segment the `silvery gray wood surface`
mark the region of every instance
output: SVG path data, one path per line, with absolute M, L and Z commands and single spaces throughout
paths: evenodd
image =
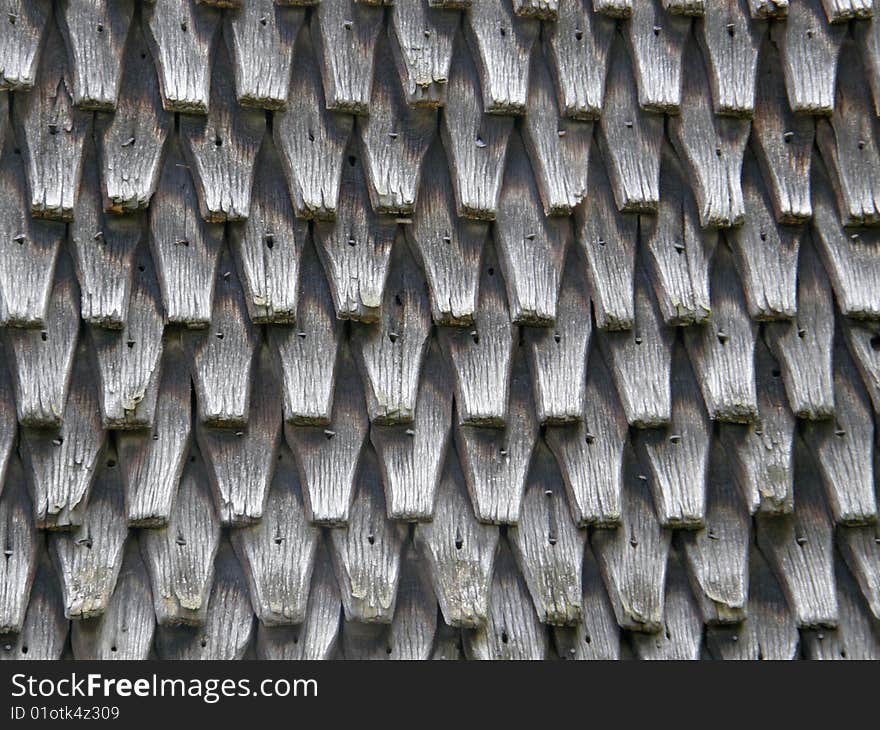
M 632 17 L 626 24 L 626 37 L 630 54 L 633 60 L 633 69 L 637 85 L 639 102 L 644 109 L 660 113 L 678 114 L 682 104 L 682 70 L 684 50 L 690 37 L 691 22 L 689 18 L 667 13 L 662 8 L 659 0 L 643 0 L 629 4 L 632 9 Z M 627 0 L 603 0 L 607 2 L 624 2 Z
M 843 315 L 857 319 L 880 320 L 880 306 L 874 293 L 880 285 L 880 259 L 877 255 L 878 234 L 872 229 L 846 230 L 837 215 L 829 180 L 817 164 L 814 168 L 813 191 L 813 202 L 815 214 L 813 220 L 814 240 L 834 291 L 837 308 Z
M 478 628 L 464 633 L 463 642 L 467 658 L 483 660 L 538 660 L 547 658 L 549 647 L 546 629 L 540 622 L 533 606 L 525 584 L 515 564 L 505 539 L 501 544 L 492 581 L 487 622 Z
M 223 35 L 233 63 L 236 94 L 239 103 L 243 106 L 276 110 L 284 108 L 288 100 L 294 44 L 303 22 L 305 9 L 276 7 L 272 0 L 258 0 L 243 3 L 239 10 L 225 13 Z
M 191 429 L 191 383 L 179 337 L 172 334 L 164 340 L 160 382 L 152 429 L 118 432 L 117 437 L 118 454 L 125 476 L 127 518 L 129 525 L 139 527 L 162 527 L 169 521 L 189 448 Z
M 302 218 L 333 219 L 336 214 L 345 151 L 353 126 L 353 118 L 327 110 L 316 59 L 308 34 L 303 30 L 297 43 L 294 63 L 300 72 L 291 74 L 287 108 L 276 112 L 273 123 L 274 139 L 281 157 L 296 214 Z
M 431 658 L 433 660 L 461 660 L 465 658 L 462 643 L 462 632 L 454 627 L 450 627 L 444 621 L 438 621 L 437 630 L 434 640 L 434 646 Z
M 484 112 L 486 106 L 477 70 L 462 40 L 453 54 L 446 104 L 441 115 L 440 131 L 448 162 L 458 215 L 463 217 L 490 220 L 496 217 L 509 135 L 513 127 L 513 120 L 507 116 L 491 115 Z
M 655 633 L 634 633 L 631 638 L 637 658 L 647 660 L 699 660 L 701 652 L 702 623 L 698 607 L 688 585 L 687 576 L 677 556 L 673 553 L 670 557 L 665 592 L 663 626 Z
M 467 328 L 442 327 L 439 331 L 439 341 L 448 360 L 454 377 L 457 416 L 460 423 L 485 426 L 502 427 L 508 418 L 508 399 L 515 329 L 511 323 L 496 258 L 492 249 L 488 248 L 484 255 L 480 276 L 480 287 L 473 325 Z
M 220 541 L 220 521 L 215 513 L 206 474 L 200 457 L 193 451 L 184 469 L 174 506 L 166 526 L 142 531 L 139 535 L 139 542 L 143 558 L 149 572 L 156 619 L 160 626 L 182 625 L 199 626 L 205 623 L 209 596 L 214 579 L 215 559 Z
M 537 21 L 515 15 L 510 0 L 486 0 L 474 4 L 466 15 L 464 23 L 465 33 L 482 83 L 484 107 L 489 114 L 504 114 L 523 115 L 526 110 L 529 79 L 530 55 L 540 27 Z
M 767 18 L 765 19 L 776 18 L 783 19 L 787 16 L 789 7 L 789 0 L 749 0 L 749 10 L 753 18 Z
M 806 440 L 817 460 L 829 507 L 836 523 L 856 525 L 875 522 L 877 511 L 873 467 L 874 426 L 872 409 L 858 373 L 847 350 L 841 342 L 834 350 L 834 368 L 833 383 L 834 409 L 833 418 L 808 423 L 804 431 Z
M 793 114 L 786 100 L 781 62 L 777 47 L 767 40 L 761 52 L 763 63 L 758 73 L 755 112 L 752 124 L 752 148 L 760 164 L 763 178 L 770 194 L 776 218 L 780 223 L 800 223 L 812 217 L 812 207 L 810 197 L 810 168 L 815 130 L 815 121 L 811 116 Z
M 317 54 L 322 57 L 321 72 L 327 109 L 361 115 L 369 115 L 369 109 L 374 67 L 376 42 L 382 28 L 383 11 L 352 0 L 342 0 L 338 2 L 324 2 L 319 4 L 310 24 Z
M 616 18 L 630 18 L 634 13 L 634 5 L 636 5 L 633 0 L 593 0 L 592 4 L 595 11 Z
M 543 20 L 552 21 L 556 21 L 558 17 L 558 0 L 513 0 L 513 6 L 515 14 L 525 17 L 532 17 Z
M 159 82 L 146 40 L 139 24 L 135 23 L 131 30 L 124 57 L 119 97 L 113 115 L 96 115 L 95 127 L 96 131 L 95 140 L 98 145 L 104 209 L 116 213 L 123 213 L 146 208 L 156 190 L 162 168 L 165 141 L 172 124 L 172 115 L 163 110 Z M 76 210 L 73 218 L 78 219 L 79 214 Z M 80 194 L 88 194 L 84 188 Z
M 659 208 L 656 216 L 644 215 L 639 218 L 640 240 L 643 244 L 645 266 L 650 276 L 664 322 L 670 326 L 685 326 L 703 323 L 710 318 L 709 265 L 717 243 L 718 234 L 713 229 L 700 229 L 696 204 L 683 181 L 680 167 L 668 144 L 663 147 Z
M 107 330 L 94 326 L 90 327 L 91 342 L 94 348 L 99 380 L 102 422 L 106 429 L 128 429 L 152 426 L 154 418 L 160 377 L 164 326 L 158 289 L 151 266 L 138 263 L 124 325 L 122 330 Z
M 833 523 L 827 512 L 813 458 L 801 440 L 797 438 L 795 448 L 795 509 L 793 514 L 778 517 L 757 515 L 757 543 L 779 581 L 799 628 L 834 627 L 838 619 L 838 604 L 835 592 L 833 561 Z
M 458 217 L 448 169 L 442 147 L 436 141 L 427 154 L 424 165 L 432 174 L 424 176 L 411 225 L 405 226 L 406 237 L 415 258 L 427 281 L 432 320 L 440 326 L 467 326 L 473 324 L 477 301 L 483 247 L 488 233 L 488 224 Z
M 253 614 L 248 595 L 247 582 L 229 544 L 224 542 L 217 556 L 214 583 L 210 593 L 204 625 L 174 627 L 160 626 L 157 633 L 157 652 L 160 658 L 175 660 L 225 660 L 242 659 L 250 641 L 253 630 Z
M 764 336 L 780 365 L 789 403 L 796 417 L 814 420 L 825 419 L 834 415 L 835 407 L 832 380 L 832 358 L 834 335 L 834 306 L 832 292 L 823 268 L 811 244 L 802 246 L 798 271 L 798 301 L 796 319 L 788 322 L 767 323 Z
M 78 308 L 76 287 L 72 274 L 62 266 L 41 319 L 40 328 L 5 328 L 5 339 L 9 370 L 14 390 L 18 421 L 24 426 L 57 427 L 62 425 L 79 333 Z
M 567 218 L 545 216 L 520 135 L 514 135 L 510 145 L 499 208 L 499 216 L 494 228 L 496 249 L 506 288 L 511 320 L 514 324 L 546 326 L 555 321 L 563 263 L 571 236 L 571 227 Z
M 583 413 L 587 358 L 592 332 L 589 292 L 584 275 L 582 260 L 573 249 L 569 254 L 563 271 L 558 303 L 557 317 L 553 327 L 530 327 L 523 330 L 534 393 L 537 418 L 541 424 L 560 424 L 580 421 Z
M 0 159 L 0 234 L 9 243 L 0 252 L 0 321 L 5 325 L 32 327 L 44 325 L 60 243 L 65 234 L 61 223 L 35 220 L 28 214 L 27 192 L 19 147 L 9 138 Z M 6 108 L 5 94 L 0 103 L 0 110 Z
M 422 160 L 436 133 L 437 123 L 436 111 L 409 105 L 403 93 L 388 42 L 383 39 L 377 51 L 377 65 L 368 115 L 357 121 L 360 145 L 372 207 L 378 213 L 406 216 L 412 214 L 420 185 Z
M 211 320 L 216 271 L 223 235 L 223 225 L 204 222 L 198 212 L 198 200 L 190 172 L 185 165 L 176 143 L 172 142 L 165 159 L 164 166 L 150 211 L 150 245 L 163 297 L 166 321 L 171 324 L 181 324 L 191 327 L 207 327 Z
M 542 442 L 535 450 L 524 496 L 519 522 L 508 529 L 508 539 L 539 616 L 542 623 L 558 626 L 574 625 L 583 621 L 582 602 L 582 561 L 587 538 L 587 530 L 578 528 L 571 516 L 558 467 L 550 452 Z
M 663 0 L 663 6 L 669 13 L 674 14 L 689 15 L 697 17 L 701 17 L 705 14 L 706 6 L 706 0 Z
M 745 214 L 743 196 L 740 181 L 743 155 L 749 134 L 750 123 L 743 119 L 719 117 L 713 111 L 709 96 L 709 86 L 697 49 L 692 47 L 686 55 L 681 114 L 669 120 L 669 131 L 672 142 L 693 180 L 693 189 L 699 206 L 701 226 L 723 228 L 740 225 L 744 222 Z
M 872 0 L 822 0 L 828 21 L 832 23 L 845 22 L 854 19 L 860 19 L 871 18 L 873 13 L 873 7 Z
M 205 461 L 217 504 L 221 523 L 235 525 L 250 524 L 263 518 L 266 499 L 278 450 L 281 428 L 281 399 L 271 355 L 266 347 L 260 347 L 251 380 L 253 390 L 246 424 L 239 430 L 232 428 L 217 428 L 199 422 L 196 427 L 196 436 Z M 229 364 L 230 370 L 237 365 Z
M 436 107 L 444 105 L 455 36 L 460 20 L 459 13 L 431 9 L 429 0 L 417 0 L 409 3 L 396 3 L 391 11 L 389 35 L 392 39 L 392 50 L 407 103 L 416 106 Z
M 5 364 L 6 360 L 3 356 L 4 349 L 0 344 L 0 357 L 4 362 L 0 366 L 0 480 L 5 480 L 10 460 L 14 456 L 13 447 L 17 442 L 16 411 L 13 386 L 8 369 Z M 3 487 L 0 485 L 0 496 L 3 492 Z
M 873 323 L 863 323 L 841 318 L 839 324 L 850 353 L 859 371 L 863 383 L 870 397 L 875 413 L 880 412 L 880 326 Z
M 376 457 L 371 447 L 367 447 L 362 455 L 356 491 L 346 525 L 329 530 L 330 551 L 338 581 L 346 620 L 367 623 L 390 624 L 394 618 L 400 573 L 402 548 L 407 534 L 406 525 L 388 519 Z
M 561 426 L 549 425 L 546 430 L 546 441 L 556 457 L 567 491 L 569 505 L 576 523 L 582 527 L 592 523 L 599 527 L 613 526 L 620 522 L 623 457 L 627 436 L 627 421 L 617 396 L 614 383 L 598 348 L 594 345 L 589 354 L 582 418 L 579 423 Z
M 392 253 L 382 302 L 379 308 L 379 321 L 373 324 L 352 323 L 350 331 L 350 343 L 364 383 L 367 402 L 367 411 L 372 423 L 384 425 L 412 422 L 415 416 L 416 400 L 431 328 L 429 305 L 421 272 L 415 265 L 402 235 L 398 235 Z
M 738 624 L 747 617 L 749 581 L 749 549 L 752 541 L 750 516 L 746 505 L 733 480 L 725 450 L 721 441 L 713 438 L 706 499 L 706 513 L 703 527 L 697 531 L 681 533 L 684 561 L 688 571 L 692 589 L 704 621 L 710 624 Z
M 867 23 L 857 23 L 854 34 L 866 66 L 868 78 L 868 83 L 872 91 L 874 102 L 875 111 L 880 112 L 880 25 L 873 22 Z
M 414 419 L 411 424 L 383 425 L 373 422 L 370 431 L 371 441 L 377 453 L 384 487 L 388 517 L 394 520 L 427 521 L 433 518 L 436 491 L 441 477 L 449 441 L 452 416 L 452 381 L 446 364 L 436 344 L 430 343 L 428 349 L 415 401 Z
M 115 587 L 104 612 L 97 617 L 72 621 L 71 642 L 75 658 L 93 660 L 143 660 L 148 658 L 151 650 L 155 627 L 155 619 L 149 579 L 135 539 L 129 539 L 126 545 Z
M 585 0 L 559 0 L 557 23 L 544 28 L 547 58 L 555 75 L 559 110 L 565 116 L 575 119 L 598 119 L 603 106 L 608 56 L 615 28 L 613 21 L 594 12 Z
M 296 324 L 267 327 L 268 344 L 277 352 L 281 379 L 284 417 L 287 422 L 316 425 L 326 424 L 330 421 L 338 357 L 337 353 L 343 325 L 336 318 L 330 292 L 311 240 L 303 248 L 300 269 L 301 280 Z
M 840 75 L 837 86 L 834 112 L 829 118 L 817 120 L 816 137 L 818 147 L 831 179 L 843 225 L 875 225 L 880 222 L 880 149 L 877 142 L 878 123 L 868 90 L 859 79 L 861 63 L 857 50 L 851 41 L 843 45 L 839 64 L 849 72 Z
M 836 543 L 840 553 L 854 579 L 858 585 L 870 611 L 876 619 L 880 613 L 880 572 L 877 568 L 880 555 L 880 538 L 876 525 L 867 525 L 857 527 L 839 526 L 836 531 Z
M 57 20 L 70 57 L 74 104 L 82 108 L 109 111 L 114 110 L 118 96 L 123 54 L 134 10 L 134 0 L 115 2 L 107 0 L 65 0 L 58 9 Z
M 123 560 L 124 546 L 128 533 L 126 522 L 121 472 L 114 450 L 108 449 L 99 466 L 87 505 L 81 514 L 81 522 L 71 531 L 54 533 L 48 541 L 61 583 L 65 614 L 68 618 L 87 619 L 102 615 L 107 610 Z
M 758 417 L 754 362 L 754 354 L 757 326 L 749 317 L 743 292 L 735 272 L 733 258 L 727 246 L 719 246 L 715 254 L 710 282 L 712 297 L 712 319 L 710 323 L 685 330 L 684 340 L 710 416 L 713 420 L 743 423 L 754 421 Z
M 372 212 L 363 166 L 355 154 L 353 147 L 348 147 L 347 162 L 343 164 L 342 182 L 335 222 L 318 221 L 314 227 L 316 245 L 333 297 L 337 317 L 368 323 L 378 322 L 397 226 L 394 218 Z
M 459 9 L 466 9 L 472 6 L 472 0 L 428 0 L 428 6 L 434 8 Z
M 220 11 L 191 0 L 154 0 L 142 8 L 142 20 L 145 34 L 150 42 L 152 54 L 158 73 L 164 108 L 169 111 L 196 114 L 207 114 L 209 103 L 214 39 L 220 23 Z
M 267 136 L 257 157 L 250 215 L 247 220 L 229 226 L 230 245 L 244 293 L 249 316 L 255 324 L 282 322 L 293 323 L 297 318 L 297 306 L 300 295 L 300 265 L 303 249 L 308 232 L 307 224 L 294 216 L 278 154 L 271 140 Z
M 672 531 L 662 527 L 655 514 L 646 475 L 640 473 L 640 466 L 631 447 L 627 446 L 624 453 L 621 504 L 621 524 L 613 529 L 594 531 L 590 542 L 599 564 L 605 588 L 612 604 L 617 623 L 623 628 L 635 631 L 654 633 L 662 630 L 664 618 L 664 589 Z
M 709 466 L 712 426 L 706 413 L 700 392 L 683 347 L 677 344 L 670 362 L 672 404 L 670 422 L 663 428 L 646 429 L 633 435 L 642 464 L 649 469 L 654 505 L 661 524 L 671 528 L 700 528 L 704 526 L 706 507 L 707 474 Z
M 525 118 L 521 131 L 546 216 L 569 215 L 586 195 L 587 177 L 587 162 L 593 130 L 593 124 L 569 119 L 560 115 L 552 81 L 544 55 L 536 51 L 533 56 L 528 95 L 529 114 Z M 502 189 L 502 216 L 499 222 L 504 222 L 504 202 L 507 198 L 508 185 Z M 532 172 L 527 175 L 532 180 Z
M 7 22 L 3 23 L 0 35 L 0 89 L 29 90 L 35 82 L 40 51 L 52 8 L 51 0 L 15 0 L 8 5 Z
M 289 626 L 268 626 L 260 620 L 257 626 L 257 658 L 276 660 L 318 660 L 335 658 L 340 623 L 341 603 L 338 586 L 326 549 L 322 544 L 318 549 L 310 586 L 305 620 L 301 624 Z
M 24 625 L 31 590 L 37 566 L 39 537 L 31 517 L 32 509 L 24 473 L 18 457 L 14 455 L 5 474 L 5 485 L 0 498 L 0 542 L 4 547 L 3 554 L 5 559 L 0 565 L 0 634 L 20 633 Z
M 585 254 L 597 328 L 604 330 L 628 330 L 633 327 L 634 313 L 633 285 L 635 257 L 638 231 L 637 216 L 618 212 L 604 168 L 596 149 L 590 153 L 588 190 L 592 192 L 574 212 L 575 235 Z
M 347 348 L 342 353 L 334 389 L 333 406 L 328 423 L 324 427 L 312 425 L 301 426 L 285 424 L 284 432 L 286 440 L 297 460 L 307 513 L 311 522 L 327 525 L 345 525 L 349 519 L 359 462 L 369 427 L 361 380 Z
M 763 21 L 750 18 L 745 0 L 705 0 L 705 18 L 697 25 L 698 35 L 705 58 L 712 90 L 713 104 L 716 114 L 751 117 L 754 111 L 756 74 L 758 61 L 758 54 L 763 36 L 767 29 L 767 24 Z
M 477 519 L 494 524 L 514 524 L 518 522 L 532 454 L 538 435 L 538 424 L 535 418 L 527 369 L 521 354 L 513 367 L 510 386 L 510 398 L 506 422 L 503 428 L 470 425 L 460 422 L 455 426 L 456 445 Z
M 86 147 L 82 189 L 78 198 L 70 231 L 70 241 L 81 294 L 81 317 L 87 323 L 101 327 L 118 330 L 124 326 L 129 309 L 135 252 L 145 233 L 145 215 L 114 216 L 105 214 L 102 207 L 97 157 L 94 144 L 89 140 Z
M 241 288 L 232 272 L 232 263 L 224 252 L 220 259 L 210 325 L 192 338 L 192 375 L 199 421 L 210 425 L 229 428 L 243 426 L 247 421 L 251 399 L 253 363 L 259 342 L 259 332 L 254 329 L 247 314 Z
M 75 363 L 61 425 L 50 428 L 23 428 L 21 434 L 21 452 L 25 467 L 30 476 L 35 520 L 38 529 L 71 530 L 83 523 L 92 484 L 105 442 L 105 434 L 101 424 L 99 405 L 94 378 L 94 370 L 85 347 L 81 345 L 75 357 Z
M 659 204 L 661 147 L 663 139 L 663 117 L 640 107 L 633 72 L 622 42 L 614 46 L 609 66 L 604 109 L 599 121 L 599 144 L 618 209 L 624 212 L 656 212 Z
M 795 433 L 796 420 L 788 405 L 781 376 L 781 369 L 763 342 L 759 340 L 755 355 L 755 371 L 757 395 L 757 419 L 749 424 L 722 423 L 719 428 L 722 444 L 730 456 L 732 471 L 751 513 L 759 512 L 775 514 L 791 513 L 793 506 L 793 441 Z
M 757 166 L 749 154 L 744 163 L 743 188 L 746 216 L 743 225 L 729 231 L 726 240 L 734 255 L 749 314 L 755 320 L 790 320 L 797 314 L 797 291 L 798 257 L 803 230 L 792 226 L 776 225 L 770 199 L 762 185 Z
M 663 323 L 660 312 L 646 275 L 640 270 L 636 276 L 634 325 L 631 330 L 615 332 L 599 332 L 597 338 L 606 360 L 611 368 L 618 394 L 629 424 L 637 428 L 653 428 L 669 423 L 671 415 L 670 371 L 675 332 Z
M 231 540 L 248 581 L 251 601 L 257 617 L 264 626 L 284 626 L 302 623 L 307 620 L 308 604 L 320 531 L 307 520 L 300 483 L 292 455 L 287 448 L 282 448 L 273 462 L 274 473 L 261 520 L 232 531 Z
M 445 622 L 453 627 L 476 628 L 485 624 L 488 619 L 488 605 L 495 558 L 499 539 L 499 527 L 477 521 L 467 493 L 457 454 L 450 450 L 439 486 L 434 511 L 434 520 L 416 525 L 414 534 L 415 544 L 425 559 L 435 593 Z

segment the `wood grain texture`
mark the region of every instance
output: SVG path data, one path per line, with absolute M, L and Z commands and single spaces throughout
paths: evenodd
M 632 0 L 593 0 L 592 4 L 595 12 L 604 14 L 610 17 L 619 18 L 630 18 L 634 13 L 634 7 L 637 3 Z
M 29 90 L 35 83 L 39 57 L 52 8 L 51 0 L 37 0 L 33 2 L 26 0 L 12 0 L 7 7 L 7 22 L 3 23 L 0 37 L 0 89 Z
M 660 176 L 661 146 L 663 138 L 663 117 L 640 108 L 633 72 L 622 43 L 617 43 L 610 61 L 605 99 L 606 105 L 599 124 L 599 144 L 618 209 L 624 212 L 656 212 L 659 204 L 660 192 L 659 182 Z
M 14 454 L 13 447 L 16 443 L 17 432 L 16 423 L 16 411 L 13 386 L 10 375 L 3 356 L 4 349 L 0 346 L 0 372 L 0 496 L 2 494 L 8 467 Z
M 549 425 L 546 430 L 546 441 L 556 457 L 567 491 L 569 505 L 576 523 L 580 526 L 593 524 L 599 527 L 615 526 L 620 520 L 624 446 L 627 442 L 627 421 L 615 389 L 614 382 L 598 348 L 594 345 L 589 354 L 581 423 L 562 426 Z
M 150 207 L 150 248 L 156 267 L 164 304 L 166 321 L 172 324 L 181 324 L 191 327 L 207 327 L 211 320 L 215 278 L 223 234 L 223 226 L 213 223 L 205 223 L 197 213 L 198 200 L 189 170 L 185 165 L 175 142 L 168 153 L 153 203 Z
M 535 20 L 518 16 L 514 13 L 510 0 L 486 0 L 474 4 L 466 16 L 464 26 L 467 39 L 481 79 L 485 112 L 492 114 L 524 115 L 526 109 L 529 80 L 530 54 L 539 30 L 539 25 Z
M 596 530 L 591 537 L 591 545 L 598 560 L 604 584 L 613 608 L 617 623 L 623 628 L 635 631 L 654 633 L 663 630 L 667 560 L 670 548 L 671 532 L 661 526 L 655 515 L 646 476 L 640 473 L 640 466 L 631 447 L 625 447 L 622 480 L 621 525 L 612 530 Z
M 452 418 L 452 380 L 445 362 L 436 344 L 430 343 L 424 364 L 424 371 L 419 382 L 412 423 L 384 426 L 374 422 L 370 431 L 371 441 L 378 455 L 389 519 L 424 522 L 433 518 L 436 493 L 447 451 Z
M 369 446 L 362 455 L 356 488 L 347 525 L 330 530 L 330 551 L 338 581 L 346 620 L 367 623 L 390 624 L 394 617 L 400 576 L 402 547 L 407 533 L 406 525 L 388 519 L 376 456 Z
M 534 415 L 530 384 L 524 359 L 521 355 L 514 364 L 510 386 L 510 398 L 506 423 L 502 429 L 462 424 L 460 414 L 455 433 L 456 443 L 477 520 L 495 524 L 516 524 L 519 518 L 531 457 L 538 435 L 538 425 Z
M 793 508 L 793 443 L 796 421 L 788 405 L 781 376 L 781 369 L 763 342 L 759 340 L 755 355 L 755 372 L 757 396 L 757 419 L 751 424 L 721 423 L 720 433 L 725 449 L 730 456 L 732 471 L 751 513 L 758 511 L 774 514 L 789 514 Z
M 686 326 L 705 323 L 710 317 L 709 266 L 719 235 L 713 229 L 700 229 L 696 203 L 685 185 L 680 167 L 669 145 L 664 145 L 662 157 L 659 210 L 656 216 L 645 215 L 639 218 L 640 240 L 643 244 L 644 259 L 664 323 L 669 326 Z
M 555 21 L 558 19 L 558 0 L 513 0 L 513 6 L 515 14 L 525 17 L 530 17 L 542 20 Z
M 58 428 L 23 428 L 20 433 L 22 458 L 32 483 L 34 518 L 38 528 L 56 530 L 71 530 L 83 523 L 92 484 L 105 441 L 105 434 L 101 425 L 98 397 L 94 381 L 94 371 L 85 347 L 81 346 L 76 354 L 74 370 L 64 409 L 64 419 Z
M 368 115 L 373 79 L 376 43 L 382 27 L 383 11 L 352 0 L 343 0 L 339 2 L 319 3 L 311 23 L 312 36 L 317 52 L 322 57 L 321 74 L 328 109 L 360 115 Z
M 104 209 L 116 213 L 125 213 L 146 208 L 156 190 L 161 172 L 166 138 L 172 123 L 172 116 L 163 109 L 159 81 L 144 34 L 137 23 L 130 32 L 124 57 L 119 96 L 113 115 L 97 115 L 95 126 L 99 152 Z M 73 217 L 79 218 L 78 208 Z M 85 188 L 81 194 L 89 194 Z
M 166 526 L 142 531 L 139 535 L 139 544 L 150 578 L 156 619 L 160 626 L 184 625 L 197 626 L 205 624 L 208 608 L 208 601 L 214 579 L 214 564 L 220 541 L 220 522 L 216 514 L 203 464 L 197 452 L 193 451 L 184 469 L 174 506 Z
M 345 150 L 354 125 L 351 117 L 326 110 L 325 97 L 313 48 L 307 33 L 303 32 L 298 39 L 294 63 L 299 72 L 291 75 L 287 109 L 276 112 L 273 124 L 273 133 L 277 149 L 280 153 L 296 214 L 305 218 L 332 219 L 336 215 Z
M 405 226 L 406 237 L 416 261 L 427 280 L 432 319 L 437 325 L 466 326 L 473 324 L 477 301 L 483 247 L 488 233 L 487 223 L 458 217 L 446 159 L 441 146 L 436 141 L 427 154 L 424 165 L 433 172 L 423 179 L 418 201 L 410 225 Z
M 746 155 L 743 172 L 743 192 L 746 215 L 743 226 L 729 231 L 726 240 L 734 256 L 749 315 L 756 320 L 790 320 L 798 314 L 797 285 L 798 261 L 803 229 L 790 226 L 776 225 L 770 197 L 761 181 L 757 166 L 751 155 Z
M 270 352 L 264 345 L 258 352 L 251 379 L 253 391 L 245 426 L 239 430 L 228 428 L 216 428 L 200 423 L 196 426 L 196 436 L 207 467 L 209 478 L 213 489 L 221 523 L 235 525 L 250 524 L 262 519 L 276 458 L 281 429 L 281 398 Z
M 305 505 L 310 522 L 334 526 L 348 523 L 361 454 L 369 427 L 361 381 L 347 347 L 342 353 L 334 391 L 333 406 L 327 426 L 296 426 L 285 423 L 285 439 L 295 455 L 304 492 Z
M 789 6 L 789 0 L 749 0 L 749 7 L 750 13 L 753 18 L 767 19 L 774 18 L 783 19 L 787 17 Z
M 371 207 L 363 165 L 350 147 L 343 173 L 343 179 L 335 223 L 323 221 L 317 222 L 314 227 L 316 247 L 323 264 L 333 297 L 337 317 L 368 323 L 379 321 L 392 248 L 396 234 L 395 218 L 376 214 Z
M 606 173 L 595 148 L 590 156 L 588 189 L 592 192 L 575 211 L 574 221 L 576 237 L 586 256 L 588 277 L 592 294 L 596 325 L 601 330 L 628 330 L 632 328 L 635 315 L 633 287 L 636 248 L 638 232 L 636 216 L 618 212 Z
M 632 16 L 626 26 L 626 37 L 637 85 L 639 103 L 644 109 L 659 113 L 677 114 L 681 110 L 683 61 L 684 50 L 691 30 L 691 18 L 665 13 L 659 0 L 645 0 L 631 4 Z M 609 0 L 613 2 L 625 2 L 625 0 Z
M 277 7 L 270 0 L 243 3 L 240 10 L 225 13 L 223 35 L 233 64 L 237 101 L 243 106 L 276 110 L 286 107 L 290 82 L 294 44 L 304 20 L 305 9 Z
M 860 323 L 841 318 L 839 324 L 850 353 L 859 371 L 863 383 L 870 397 L 875 413 L 880 412 L 880 353 L 880 327 L 873 323 Z
M 252 524 L 232 531 L 231 540 L 248 581 L 251 600 L 256 616 L 264 626 L 284 626 L 304 623 L 307 619 L 315 557 L 320 537 L 320 530 L 307 521 L 301 487 L 292 453 L 286 448 L 281 448 L 273 465 L 274 471 L 262 519 Z
M 832 23 L 846 22 L 850 20 L 871 18 L 873 13 L 873 6 L 871 0 L 822 0 L 828 21 Z
M 880 536 L 875 525 L 853 527 L 841 526 L 836 529 L 836 543 L 841 555 L 858 586 L 871 612 L 875 618 L 880 614 L 880 574 L 878 570 L 880 554 Z
M 455 37 L 460 18 L 459 13 L 431 9 L 429 0 L 418 0 L 408 3 L 396 3 L 391 11 L 389 35 L 392 40 L 391 47 L 407 103 L 414 106 L 437 107 L 445 103 L 447 87 Z
M 875 111 L 880 112 L 880 30 L 880 25 L 873 22 L 855 24 L 854 35 L 866 67 L 868 83 L 871 89 L 874 102 Z
M 603 107 L 608 57 L 615 27 L 614 21 L 595 13 L 585 0 L 559 0 L 557 24 L 545 26 L 547 57 L 555 77 L 559 111 L 565 116 L 574 119 L 588 120 L 598 118 Z
M 670 369 L 675 332 L 664 324 L 647 276 L 640 270 L 636 276 L 635 299 L 635 315 L 632 329 L 618 332 L 600 332 L 597 338 L 615 381 L 618 394 L 629 424 L 637 428 L 653 428 L 669 423 L 671 415 Z
M 542 623 L 559 626 L 575 625 L 583 620 L 582 603 L 582 561 L 587 538 L 587 530 L 578 528 L 571 516 L 558 467 L 547 447 L 542 442 L 535 450 L 528 478 L 519 521 L 508 529 L 508 538 L 516 559 Z
M 142 9 L 142 20 L 145 34 L 151 45 L 152 56 L 156 64 L 164 107 L 167 111 L 194 114 L 206 114 L 209 106 L 214 38 L 219 27 L 221 15 L 218 10 L 198 3 L 194 0 L 154 0 Z
M 0 496 L 0 542 L 4 547 L 4 560 L 0 566 L 0 634 L 20 633 L 24 627 L 31 589 L 37 567 L 39 538 L 32 519 L 32 508 L 24 472 L 16 455 L 11 459 L 4 481 L 4 487 Z
M 438 488 L 433 520 L 418 524 L 414 533 L 415 544 L 425 559 L 435 593 L 445 622 L 453 627 L 476 628 L 487 623 L 490 589 L 499 537 L 499 527 L 479 522 L 475 517 L 457 455 L 450 450 Z
M 125 483 L 127 518 L 129 525 L 137 527 L 160 527 L 166 525 L 170 519 L 189 448 L 191 429 L 191 385 L 186 356 L 178 337 L 171 333 L 164 339 L 160 380 L 152 429 L 118 432 L 117 447 L 121 464 L 125 472 Z
M 719 246 L 716 252 L 710 283 L 712 295 L 712 322 L 697 328 L 687 328 L 684 333 L 685 343 L 710 416 L 713 420 L 743 423 L 753 421 L 758 416 L 754 368 L 754 352 L 757 330 L 755 323 L 749 317 L 744 296 L 734 269 L 733 256 L 725 246 Z
M 343 326 L 336 318 L 330 292 L 311 240 L 303 248 L 300 269 L 301 282 L 296 325 L 280 325 L 267 327 L 267 342 L 277 352 L 282 389 L 284 418 L 287 422 L 316 425 L 326 424 L 330 420 L 338 358 L 337 354 Z
M 82 108 L 109 111 L 114 111 L 119 94 L 123 54 L 134 10 L 134 1 L 110 2 L 106 0 L 65 0 L 59 9 L 57 19 L 70 57 L 74 104 Z

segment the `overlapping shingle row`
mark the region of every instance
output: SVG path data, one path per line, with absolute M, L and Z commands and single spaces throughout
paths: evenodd
M 874 468 L 880 400 L 880 240 L 880 26 L 869 0 L 401 0 L 388 1 L 5 0 L 0 18 L 0 364 L 0 658 L 432 658 L 872 658 L 880 655 L 880 541 Z

